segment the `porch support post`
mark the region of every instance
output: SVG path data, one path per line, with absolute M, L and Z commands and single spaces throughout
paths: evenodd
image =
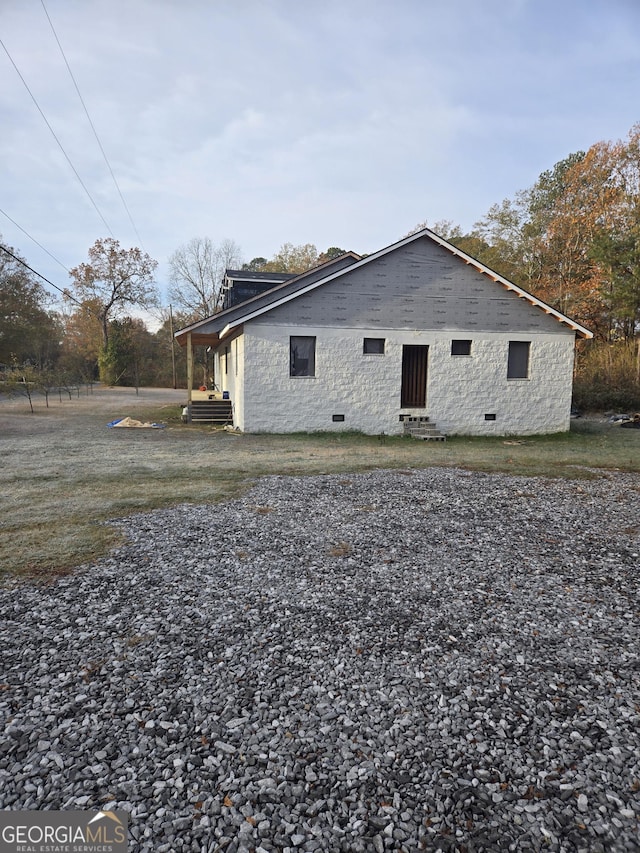
M 188 422 L 191 422 L 192 397 L 193 379 L 193 358 L 192 337 L 191 332 L 187 332 L 187 348 L 186 346 L 187 354 L 187 389 L 188 395 L 187 399 L 188 417 Z

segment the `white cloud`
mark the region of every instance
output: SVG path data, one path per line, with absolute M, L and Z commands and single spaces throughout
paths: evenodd
M 602 139 L 619 138 L 637 121 L 635 83 L 640 55 L 640 8 L 630 0 L 568 0 L 560 5 L 549 0 L 384 0 L 374 5 L 364 0 L 218 0 L 44 0 L 147 251 L 159 260 L 162 277 L 170 252 L 195 235 L 236 239 L 249 257 L 272 254 L 285 240 L 372 251 L 400 236 L 420 220 L 450 219 L 469 228 L 492 204 L 531 184 L 540 172 L 572 152 Z M 7 59 L 0 53 L 2 208 L 70 267 L 86 258 L 87 248 L 106 231 Z M 127 246 L 137 242 L 75 92 L 38 0 L 4 0 L 0 13 L 3 40 L 117 237 Z M 0 230 L 38 269 L 59 279 L 61 270 L 6 220 Z

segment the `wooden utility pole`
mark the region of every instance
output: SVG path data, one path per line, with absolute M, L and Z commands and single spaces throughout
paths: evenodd
M 174 329 L 173 322 L 172 306 L 170 303 L 169 307 L 170 315 L 170 324 L 171 346 L 172 367 L 173 383 L 173 388 L 177 389 L 176 374 L 175 349 Z

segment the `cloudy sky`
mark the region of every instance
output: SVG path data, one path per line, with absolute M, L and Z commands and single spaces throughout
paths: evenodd
M 98 237 L 115 236 L 124 247 L 139 245 L 159 262 L 158 284 L 165 289 L 170 253 L 194 237 L 236 240 L 246 259 L 273 255 L 283 243 L 314 243 L 320 251 L 334 245 L 364 253 L 387 246 L 422 221 L 450 220 L 467 230 L 497 202 L 528 186 L 559 160 L 598 141 L 622 139 L 640 118 L 640 2 L 636 0 L 0 0 L 0 171 L 0 234 L 37 270 L 63 288 L 70 281 L 65 270 L 87 259 L 87 250 Z M 68 63 L 108 161 L 103 156 L 67 67 Z

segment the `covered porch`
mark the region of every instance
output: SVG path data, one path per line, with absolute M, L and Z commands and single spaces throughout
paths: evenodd
M 182 418 L 184 423 L 205 422 L 222 426 L 233 426 L 233 402 L 227 397 L 223 396 L 223 392 L 194 390 L 191 395 L 191 399 L 184 408 Z
M 226 426 L 233 425 L 233 404 L 227 392 L 220 389 L 216 383 L 211 384 L 209 374 L 206 378 L 206 382 L 194 388 L 194 348 L 198 346 L 213 351 L 220 342 L 219 334 L 215 333 L 200 333 L 186 330 L 183 334 L 177 333 L 176 339 L 180 346 L 186 350 L 187 374 L 187 401 L 183 411 L 182 419 L 184 423 L 199 422 L 207 422 Z

